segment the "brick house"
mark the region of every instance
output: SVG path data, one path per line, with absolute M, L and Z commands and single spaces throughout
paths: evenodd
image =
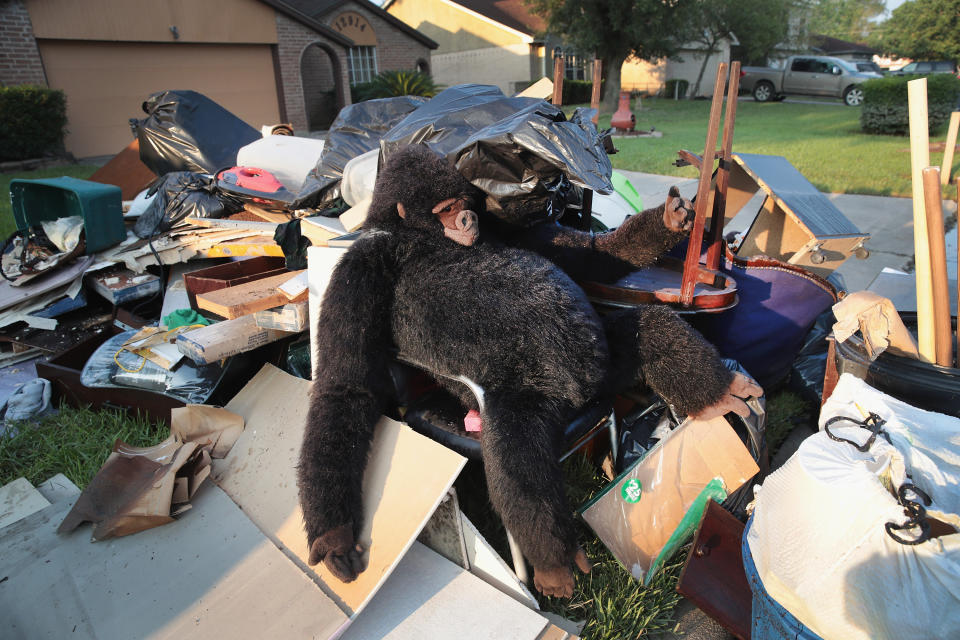
M 152 92 L 168 89 L 193 89 L 206 95 L 254 126 L 290 121 L 298 131 L 325 126 L 341 107 L 351 103 L 350 82 L 364 66 L 360 53 L 374 51 L 383 62 L 378 69 L 409 68 L 421 62 L 429 69 L 430 50 L 435 44 L 365 0 L 333 3 L 286 2 L 281 0 L 205 0 L 196 3 L 173 0 L 0 0 L 0 85 L 34 84 L 63 90 L 67 97 L 68 132 L 65 148 L 78 157 L 113 155 L 132 140 L 128 119 L 142 116 L 141 103 Z M 317 19 L 300 9 L 323 3 L 328 11 Z M 375 32 L 375 44 L 371 44 L 368 31 Z M 395 58 L 406 67 L 391 66 Z

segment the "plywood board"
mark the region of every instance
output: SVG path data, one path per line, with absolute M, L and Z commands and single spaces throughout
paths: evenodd
M 194 496 L 192 509 L 173 523 L 133 535 L 93 544 L 86 526 L 66 535 L 57 535 L 55 531 L 74 501 L 60 502 L 0 531 L 0 608 L 6 637 L 57 640 L 64 638 L 329 638 L 347 623 L 345 614 L 250 522 L 239 508 L 218 488 L 208 483 Z
M 310 383 L 267 365 L 227 404 L 226 409 L 245 417 L 246 429 L 226 459 L 214 462 L 214 478 L 264 533 L 324 585 L 348 614 L 352 615 L 361 610 L 394 569 L 454 481 L 466 459 L 414 431 L 405 425 L 385 418 L 378 423 L 363 483 L 364 507 L 364 525 L 358 540 L 368 551 L 368 567 L 353 583 L 343 584 L 322 566 L 307 567 L 308 548 L 297 492 L 296 471 L 309 403 L 308 394 Z
M 31 514 L 48 507 L 50 503 L 25 477 L 19 477 L 0 488 L 0 528 L 6 527 Z
M 198 307 L 226 318 L 231 319 L 283 305 L 289 302 L 297 302 L 301 300 L 288 298 L 279 287 L 302 272 L 290 272 L 196 295 Z
M 317 322 L 320 316 L 321 303 L 335 266 L 346 252 L 348 248 L 338 247 L 309 247 L 307 251 L 308 265 L 309 317 L 313 319 L 310 329 L 311 353 L 316 353 L 317 344 Z M 314 370 L 312 378 L 317 374 Z
M 341 640 L 448 640 L 452 638 L 475 640 L 536 640 L 550 624 L 543 616 L 508 597 L 419 543 L 414 543 L 396 570 L 365 611 L 354 620 Z
M 124 201 L 133 200 L 138 194 L 149 186 L 157 177 L 149 168 L 140 161 L 139 148 L 139 140 L 135 140 L 89 177 L 90 181 L 118 186 L 121 188 L 121 196 Z

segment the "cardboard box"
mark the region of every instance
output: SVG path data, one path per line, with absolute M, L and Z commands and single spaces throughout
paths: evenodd
M 645 456 L 634 463 L 581 509 L 582 516 L 612 553 L 636 579 L 647 581 L 656 571 L 659 557 L 668 544 L 679 546 L 694 530 L 706 505 L 703 494 L 721 482 L 726 494 L 732 493 L 756 474 L 760 469 L 733 429 L 722 416 L 708 421 L 688 420 L 675 429 Z M 685 519 L 696 502 L 701 513 L 693 514 L 688 528 Z
M 254 314 L 256 325 L 263 329 L 275 329 L 290 332 L 298 332 L 307 330 L 309 321 L 308 302 L 304 301 L 299 303 L 292 303 L 264 311 L 259 311 Z
M 177 338 L 177 349 L 198 364 L 210 364 L 233 355 L 246 352 L 288 336 L 290 332 L 258 327 L 254 315 L 246 315 L 232 320 L 228 320 L 180 334 Z
M 255 257 L 197 270 L 184 274 L 183 279 L 191 307 L 197 311 L 196 295 L 225 288 L 262 278 L 280 274 L 286 271 L 283 258 L 267 257 Z

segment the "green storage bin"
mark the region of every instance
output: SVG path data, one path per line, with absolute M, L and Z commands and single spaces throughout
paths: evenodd
M 123 219 L 121 189 L 115 186 L 65 176 L 60 178 L 38 179 L 15 179 L 10 181 L 10 196 L 14 216 L 18 230 L 24 230 L 41 222 L 72 216 L 82 216 L 84 223 L 87 254 L 99 252 L 120 242 L 126 238 L 126 230 Z

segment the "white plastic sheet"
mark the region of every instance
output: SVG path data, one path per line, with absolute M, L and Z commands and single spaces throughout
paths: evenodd
M 942 535 L 912 546 L 896 542 L 885 530 L 886 522 L 903 523 L 908 519 L 893 493 L 910 479 L 907 474 L 913 472 L 916 485 L 923 472 L 910 466 L 919 452 L 913 447 L 909 459 L 880 435 L 865 454 L 850 444 L 834 441 L 823 431 L 808 438 L 782 468 L 769 476 L 760 488 L 747 542 L 766 592 L 805 625 L 826 640 L 956 638 L 960 629 L 960 533 Z M 926 513 L 940 521 L 960 528 L 960 515 L 946 511 L 936 497 Z M 832 425 L 833 434 L 863 444 L 871 434 L 866 428 Z M 855 400 L 866 411 L 891 413 L 861 389 Z M 832 411 L 863 419 L 856 406 L 842 406 L 835 390 L 835 407 L 825 406 L 825 417 Z M 930 441 L 920 428 L 914 434 L 916 441 Z M 854 386 L 848 381 L 837 389 L 843 394 Z M 903 436 L 890 429 L 894 442 Z M 937 498 L 947 494 L 938 490 Z

